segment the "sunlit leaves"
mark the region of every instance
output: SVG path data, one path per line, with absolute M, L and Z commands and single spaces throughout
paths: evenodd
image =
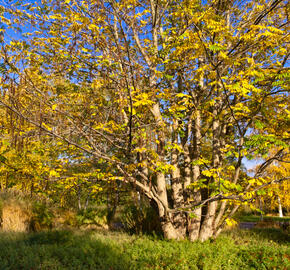
M 268 159 L 269 150 L 275 147 L 286 148 L 289 122 L 289 104 L 288 100 L 289 76 L 285 65 L 287 50 L 286 14 L 282 6 L 270 12 L 267 1 L 164 1 L 139 2 L 134 0 L 116 1 L 61 1 L 49 0 L 6 10 L 10 16 L 2 16 L 2 23 L 12 27 L 24 27 L 26 33 L 21 38 L 7 39 L 2 54 L 4 61 L 0 63 L 1 85 L 9 98 L 5 101 L 21 116 L 38 127 L 33 131 L 29 125 L 21 128 L 16 124 L 13 131 L 6 127 L 5 136 L 17 133 L 17 138 L 34 132 L 27 149 L 48 149 L 49 157 L 44 153 L 35 170 L 50 183 L 48 190 L 55 198 L 62 193 L 62 204 L 82 191 L 95 196 L 116 180 L 138 184 L 140 189 L 159 204 L 176 205 L 165 197 L 181 193 L 180 205 L 191 200 L 193 190 L 200 193 L 202 200 L 219 195 L 230 200 L 230 207 L 235 203 L 252 203 L 260 189 L 265 183 L 265 179 L 247 176 L 242 167 L 243 157 Z M 34 167 L 21 164 L 19 157 L 9 159 L 18 164 L 28 175 Z M 27 160 L 35 161 L 35 157 L 26 152 Z M 6 153 L 0 154 L 9 160 Z M 158 194 L 165 194 L 161 200 Z M 174 190 L 179 184 L 180 190 Z M 157 181 L 164 181 L 163 186 Z M 161 186 L 166 190 L 158 190 Z

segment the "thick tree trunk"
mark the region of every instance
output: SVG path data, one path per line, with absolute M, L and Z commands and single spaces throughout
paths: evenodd
M 213 236 L 214 232 L 214 220 L 216 212 L 217 204 L 217 202 L 212 202 L 208 204 L 207 209 L 207 213 L 205 218 L 202 224 L 200 231 L 199 239 L 202 241 L 204 241 Z
M 220 165 L 220 146 L 221 148 L 220 141 L 220 131 L 219 133 L 220 127 L 220 123 L 218 117 L 218 111 L 216 106 L 213 111 L 213 115 L 214 119 L 212 125 L 213 134 L 212 139 L 212 168 L 217 169 Z M 214 224 L 216 213 L 217 207 L 217 203 L 218 202 L 214 201 L 207 204 L 207 210 L 206 215 L 201 227 L 199 239 L 202 241 L 204 241 L 213 236 L 214 232 Z M 218 180 L 213 177 L 208 181 L 220 181 Z M 211 190 L 209 190 L 208 198 L 210 195 L 211 197 Z M 218 104 L 215 105 L 218 106 Z
M 171 214 L 167 212 L 168 206 L 168 200 L 167 195 L 166 184 L 165 175 L 161 172 L 157 172 L 157 188 L 159 201 L 157 201 L 158 208 L 159 212 L 159 216 L 161 220 L 161 224 L 165 239 L 182 239 L 183 235 L 179 232 L 179 230 L 174 227 L 172 223 L 172 218 Z
M 166 188 L 166 184 L 165 175 L 161 172 L 157 172 L 157 188 L 158 196 L 160 201 L 158 201 L 156 202 L 162 206 L 163 207 L 159 207 L 159 212 L 161 216 L 159 217 L 164 217 L 166 214 L 166 208 L 168 208 L 168 204 Z
M 179 240 L 184 239 L 184 237 L 183 233 L 177 230 L 170 221 L 166 220 L 162 222 L 161 223 L 161 224 L 165 240 L 166 239 L 170 239 Z
M 192 213 L 194 217 L 188 217 L 188 232 L 190 241 L 194 241 L 198 239 L 199 237 L 200 227 L 201 221 L 202 209 L 200 208 L 196 208 Z M 193 144 L 193 151 L 192 155 L 193 157 L 193 161 L 196 161 L 200 156 L 200 143 L 201 137 L 200 120 L 200 113 L 198 109 L 196 112 L 194 124 L 193 128 L 193 132 L 194 136 L 192 144 Z M 192 168 L 192 181 L 194 182 L 198 181 L 200 174 L 200 169 L 199 165 L 193 165 Z M 200 202 L 202 198 L 200 190 L 195 190 L 194 189 L 192 198 L 194 202 Z M 191 159 L 189 154 L 185 156 L 186 166 L 190 166 L 191 162 Z M 187 181 L 186 181 L 186 186 L 187 186 L 191 183 Z
M 183 207 L 184 206 L 183 185 L 181 181 L 181 175 L 180 168 L 178 162 L 179 152 L 177 149 L 173 149 L 172 154 L 172 164 L 174 167 L 171 174 L 172 178 L 171 180 L 173 205 L 174 209 L 179 209 Z M 173 218 L 174 226 L 180 235 L 182 235 L 184 239 L 186 236 L 186 215 L 181 211 L 180 211 L 173 214 Z M 172 140 L 174 144 L 178 144 L 178 135 L 176 129 L 177 131 L 178 123 L 176 119 L 174 122 L 173 128 L 174 128 L 173 140 Z
M 159 216 L 161 223 L 162 228 L 165 238 L 170 239 L 178 239 L 182 238 L 182 237 L 172 223 L 173 219 L 172 218 L 172 214 L 168 212 L 168 199 L 167 194 L 166 181 L 165 176 L 163 172 L 158 171 L 156 174 L 157 188 L 158 198 L 156 198 L 156 202 L 158 206 Z M 155 118 L 156 122 L 159 127 L 159 131 L 157 133 L 158 137 L 157 152 L 161 162 L 164 162 L 165 158 L 165 148 L 164 150 L 165 142 L 165 136 L 163 132 L 164 125 L 161 114 L 159 104 L 155 103 L 153 106 L 151 111 Z M 175 191 L 177 194 L 177 186 Z M 151 81 L 155 81 L 152 78 Z
M 193 216 L 188 218 L 188 232 L 190 241 L 194 241 L 198 239 L 199 237 L 200 226 L 201 220 L 202 211 L 201 207 L 199 207 L 192 212 Z M 200 174 L 200 171 L 199 166 L 193 166 L 193 181 L 197 181 Z M 194 202 L 198 202 L 201 201 L 201 194 L 199 190 L 195 191 L 193 191 L 193 195 L 192 197 Z
M 180 172 L 177 168 L 173 174 L 172 184 L 173 198 L 173 205 L 174 209 L 178 209 L 183 207 L 183 192 L 182 185 L 180 182 Z M 179 233 L 179 234 L 183 235 L 184 239 L 186 235 L 186 215 L 181 211 L 173 214 L 173 216 L 174 226 Z

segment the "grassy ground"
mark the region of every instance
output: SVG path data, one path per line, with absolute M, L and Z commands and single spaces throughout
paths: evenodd
M 232 269 L 290 269 L 290 259 L 289 236 L 276 229 L 256 229 L 254 230 L 236 230 L 225 232 L 216 241 L 198 242 L 193 243 L 186 241 L 176 242 L 145 236 L 130 236 L 124 233 L 101 231 L 90 232 L 54 231 L 30 234 L 14 233 L 0 233 L 0 270 L 16 269 L 14 270 L 27 269 L 100 269 L 104 270 L 149 269 Z
M 261 216 L 255 215 L 244 215 L 240 217 L 239 216 L 239 221 L 244 222 L 257 222 L 261 221 Z M 263 216 L 263 220 L 266 221 L 271 221 L 284 222 L 288 222 L 290 221 L 290 217 L 284 217 L 270 216 Z

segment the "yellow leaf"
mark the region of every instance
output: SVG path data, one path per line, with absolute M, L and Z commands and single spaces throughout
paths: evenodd
M 49 176 L 52 177 L 59 177 L 59 172 L 58 174 L 55 170 L 51 170 L 49 173 Z
M 202 170 L 202 174 L 205 176 L 209 177 L 213 176 L 213 173 L 212 172 L 208 170 L 204 170 L 203 172 Z
M 225 220 L 228 226 L 234 226 L 238 223 L 233 219 L 228 218 Z
M 92 24 L 88 26 L 88 29 L 93 30 L 98 29 L 100 28 L 96 25 Z
M 47 125 L 46 125 L 43 121 L 42 126 L 49 131 L 51 131 L 53 129 Z

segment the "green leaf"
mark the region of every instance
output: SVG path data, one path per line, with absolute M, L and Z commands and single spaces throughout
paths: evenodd
M 0 162 L 6 162 L 7 160 L 7 158 L 2 155 L 0 155 Z

